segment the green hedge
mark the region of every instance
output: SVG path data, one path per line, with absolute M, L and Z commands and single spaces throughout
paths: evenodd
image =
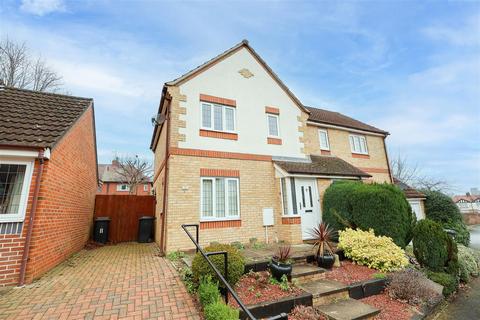
M 443 290 L 442 292 L 445 297 L 447 297 L 458 289 L 458 279 L 450 274 L 442 272 L 428 272 L 427 275 L 429 279 L 443 286 Z
M 449 258 L 448 245 L 448 239 L 449 237 L 440 224 L 430 219 L 423 219 L 418 222 L 414 230 L 413 243 L 413 248 L 414 254 L 418 262 L 423 266 L 433 271 L 439 272 L 443 272 Z
M 220 301 L 209 304 L 204 308 L 204 315 L 206 320 L 239 320 L 239 311 L 227 305 Z
M 200 284 L 198 288 L 198 294 L 201 305 L 204 307 L 209 304 L 214 303 L 220 300 L 221 297 L 217 282 L 212 281 L 211 276 L 205 276 L 207 277 L 203 277 L 200 281 Z
M 470 241 L 470 234 L 462 218 L 462 216 L 457 206 L 449 196 L 438 191 L 422 190 L 422 192 L 426 195 L 425 206 L 425 211 L 426 217 L 439 223 L 445 228 L 455 230 L 457 235 L 456 234 L 455 240 L 463 245 L 468 246 Z
M 404 249 L 413 237 L 413 228 L 416 222 L 416 218 L 402 191 L 396 186 L 389 184 L 365 184 L 358 182 L 343 181 L 333 183 L 326 191 L 323 200 L 323 217 L 324 221 L 337 230 L 343 230 L 349 225 L 354 228 L 359 228 L 365 230 L 373 229 L 376 235 L 382 235 L 391 237 L 396 244 Z
M 244 272 L 245 263 L 244 258 L 241 252 L 233 246 L 226 244 L 213 244 L 204 249 L 205 252 L 215 252 L 226 251 L 228 254 L 228 278 L 227 280 L 230 285 L 235 285 Z M 216 280 L 217 276 L 211 267 L 199 252 L 194 257 L 192 264 L 192 270 L 194 281 L 199 282 L 201 278 L 208 276 Z M 209 256 L 209 258 L 224 277 L 224 259 L 223 255 L 216 255 L 214 256 Z M 219 283 L 222 288 L 224 283 Z

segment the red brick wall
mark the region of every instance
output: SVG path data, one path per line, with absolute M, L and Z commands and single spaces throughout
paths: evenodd
M 0 287 L 10 285 L 14 285 L 18 283 L 18 277 L 20 265 L 20 261 L 21 261 L 24 243 L 24 237 L 19 234 L 4 234 L 0 236 Z
M 52 151 L 50 160 L 46 161 L 42 179 L 37 210 L 32 237 L 29 260 L 27 266 L 27 283 L 39 276 L 67 258 L 73 253 L 82 249 L 89 237 L 92 222 L 97 184 L 97 168 L 95 146 L 93 116 L 93 111 L 91 107 L 78 121 L 55 147 Z M 32 189 L 35 180 L 33 176 Z
M 97 194 L 102 195 L 130 195 L 130 193 L 125 191 L 117 191 L 117 184 L 119 183 L 113 182 L 103 182 L 101 189 L 97 192 Z M 142 196 L 152 195 L 151 190 L 152 192 L 152 188 L 151 184 L 147 184 L 148 189 L 147 190 L 149 191 L 144 191 L 144 185 L 139 185 L 137 188 L 137 192 L 132 194 Z

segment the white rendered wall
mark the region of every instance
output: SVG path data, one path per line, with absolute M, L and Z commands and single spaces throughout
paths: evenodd
M 180 86 L 180 92 L 186 96 L 187 102 L 181 102 L 181 106 L 186 107 L 186 115 L 181 115 L 179 119 L 186 120 L 186 128 L 180 128 L 180 133 L 186 134 L 186 142 L 179 142 L 179 147 L 186 148 L 255 154 L 304 158 L 305 156 L 301 151 L 303 144 L 298 140 L 303 134 L 297 130 L 301 123 L 296 118 L 301 115 L 301 111 L 293 101 L 254 58 L 247 49 L 243 48 L 236 53 L 213 66 Z M 236 100 L 236 131 L 239 140 L 230 140 L 198 136 L 201 123 L 201 110 L 199 98 L 199 94 L 204 94 Z M 265 109 L 266 105 L 280 109 L 280 136 L 283 145 L 267 145 L 267 123 Z M 254 76 L 246 79 L 239 73 L 240 69 L 248 69 Z

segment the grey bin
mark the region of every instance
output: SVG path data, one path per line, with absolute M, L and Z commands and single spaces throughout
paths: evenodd
M 107 243 L 108 239 L 109 228 L 110 218 L 108 217 L 99 217 L 95 219 L 94 228 L 94 240 L 95 242 L 104 244 Z
M 140 218 L 139 219 L 138 238 L 138 242 L 140 243 L 144 243 L 153 242 L 154 240 L 154 223 L 155 217 L 148 216 L 144 216 Z

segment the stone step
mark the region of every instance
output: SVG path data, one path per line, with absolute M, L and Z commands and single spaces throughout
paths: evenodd
M 313 306 L 316 307 L 317 306 L 329 304 L 335 301 L 343 299 L 348 299 L 349 295 L 348 286 L 344 284 L 337 281 L 322 279 L 302 284 L 300 286 L 303 290 L 312 294 L 313 300 Z
M 291 277 L 292 280 L 296 280 L 299 283 L 304 283 L 319 280 L 325 277 L 324 273 L 326 270 L 312 264 L 302 263 L 297 263 L 293 265 Z
M 380 312 L 380 310 L 362 302 L 350 298 L 348 299 L 336 301 L 326 305 L 317 306 L 317 310 L 329 319 L 334 320 L 350 320 L 371 319 Z

